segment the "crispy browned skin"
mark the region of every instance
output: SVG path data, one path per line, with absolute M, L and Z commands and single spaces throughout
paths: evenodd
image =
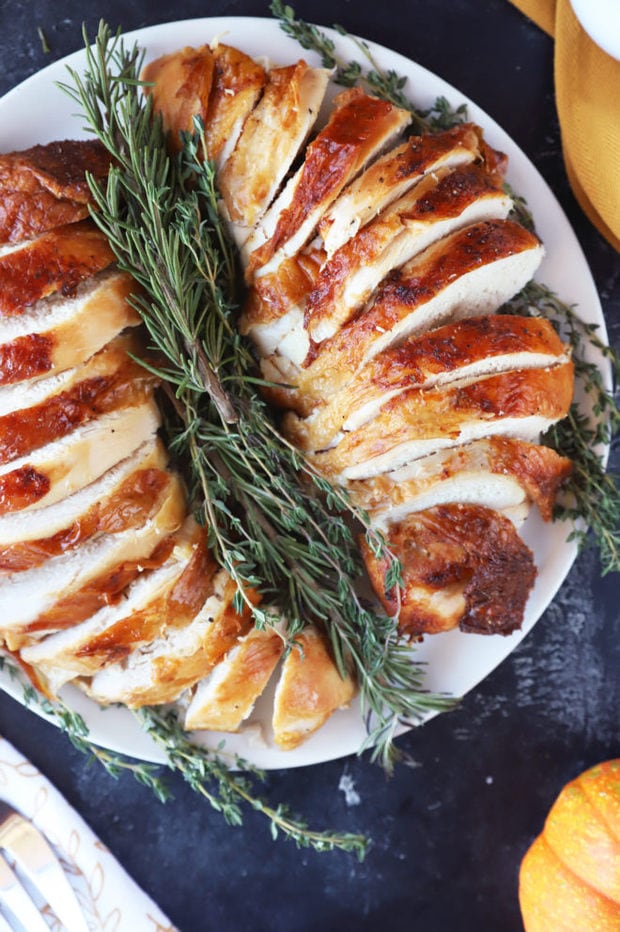
M 263 67 L 239 50 L 223 44 L 218 44 L 212 51 L 214 66 L 213 80 L 205 125 L 205 135 L 209 157 L 217 161 L 227 142 L 236 129 L 242 127 L 257 101 L 266 81 L 266 74 Z
M 0 257 L 0 315 L 10 316 L 21 313 L 37 301 L 57 292 L 66 297 L 72 296 L 80 282 L 108 267 L 114 260 L 114 255 L 105 236 L 90 220 L 67 225 L 46 233 L 19 249 Z
M 294 415 L 286 418 L 285 423 L 289 436 L 305 450 L 323 450 L 342 427 L 349 415 L 364 405 L 374 401 L 379 404 L 383 395 L 432 384 L 436 381 L 451 381 L 459 377 L 459 371 L 467 366 L 478 364 L 484 373 L 487 361 L 503 356 L 513 356 L 517 359 L 521 353 L 538 354 L 544 357 L 562 357 L 566 350 L 553 327 L 546 319 L 505 315 L 490 315 L 482 318 L 471 318 L 444 326 L 410 339 L 403 344 L 380 353 L 358 372 L 348 385 L 315 414 L 311 421 L 298 421 Z M 521 368 L 516 361 L 512 368 Z M 485 371 L 492 371 L 490 364 Z
M 103 146 L 95 141 L 66 140 L 55 142 L 0 156 L 0 243 L 19 241 L 57 227 L 83 219 L 87 216 L 91 196 L 85 176 L 87 172 L 93 175 L 96 181 L 103 181 L 108 173 L 110 158 Z
M 248 333 L 252 327 L 258 324 L 266 324 L 283 316 L 294 306 L 298 305 L 312 289 L 319 273 L 320 266 L 324 258 L 324 253 L 319 249 L 301 253 L 281 262 L 275 272 L 256 278 L 249 290 L 240 327 L 241 333 Z
M 43 498 L 48 494 L 51 484 L 50 476 L 38 472 L 33 466 L 25 466 L 0 477 L 0 515 L 29 506 Z
M 387 612 L 394 615 L 400 608 L 399 623 L 402 632 L 412 636 L 449 629 L 457 625 L 465 631 L 487 634 L 508 634 L 521 626 L 526 602 L 536 575 L 533 556 L 508 519 L 491 509 L 477 505 L 450 504 L 438 506 L 409 516 L 402 522 L 391 527 L 387 534 L 387 544 L 391 552 L 402 561 L 403 587 L 401 593 L 395 588 L 386 593 L 385 587 L 388 559 L 375 557 L 364 538 L 360 538 L 360 545 L 372 584 Z M 449 596 L 453 601 L 447 610 L 433 608 L 433 600 L 439 593 Z
M 126 478 L 110 496 L 96 503 L 75 521 L 51 537 L 23 541 L 0 548 L 0 571 L 5 572 L 23 571 L 42 564 L 45 560 L 74 548 L 97 534 L 112 533 L 142 525 L 153 512 L 163 493 L 164 487 L 173 481 L 172 474 L 160 469 L 149 468 L 136 471 Z
M 59 599 L 52 607 L 41 614 L 18 633 L 9 635 L 17 643 L 20 639 L 27 640 L 28 636 L 40 632 L 62 630 L 87 619 L 105 605 L 113 603 L 122 597 L 122 593 L 138 575 L 146 570 L 157 568 L 163 564 L 168 557 L 174 544 L 172 537 L 166 537 L 149 554 L 136 559 L 126 560 L 116 565 L 112 571 L 107 571 L 93 579 L 79 590 Z
M 98 635 L 93 636 L 77 653 L 77 657 L 87 657 L 92 664 L 93 671 L 108 663 L 114 663 L 128 656 L 136 646 L 155 640 L 166 627 L 183 626 L 191 622 L 212 590 L 212 581 L 217 566 L 208 549 L 205 532 L 201 530 L 198 544 L 190 561 L 172 588 L 143 608 L 135 611 Z
M 325 723 L 334 711 L 347 705 L 355 695 L 356 686 L 352 676 L 342 677 L 334 660 L 327 639 L 323 633 L 313 626 L 308 626 L 296 639 L 297 647 L 293 647 L 283 663 L 275 698 L 273 719 L 274 739 L 277 745 L 286 751 L 296 747 Z
M 164 128 L 170 133 L 169 144 L 173 150 L 181 150 L 181 132 L 193 132 L 193 116 L 200 116 L 205 123 L 214 70 L 213 57 L 207 45 L 199 48 L 187 47 L 171 54 L 163 56 L 145 66 L 141 76 L 144 81 L 153 83 L 151 87 L 145 88 L 146 93 L 152 96 L 154 111 L 161 115 Z
M 72 385 L 31 407 L 15 411 L 0 417 L 0 464 L 22 456 L 43 445 L 64 436 L 77 427 L 117 407 L 122 403 L 136 404 L 149 396 L 157 380 L 142 366 L 127 355 L 128 351 L 138 352 L 138 347 L 129 341 L 106 348 L 102 352 L 118 355 L 118 362 L 106 372 L 89 377 L 87 369 L 83 378 L 76 379 Z
M 481 132 L 479 128 L 470 123 L 457 126 L 443 132 L 419 136 L 413 135 L 403 144 L 391 150 L 367 169 L 354 186 L 370 186 L 385 190 L 397 187 L 405 179 L 421 176 L 440 159 L 455 149 L 463 148 L 471 150 L 471 158 L 478 156 L 481 142 Z M 318 227 L 322 236 L 326 236 L 333 221 L 332 210 Z M 333 210 L 339 209 L 336 203 Z
M 524 488 L 529 499 L 536 503 L 544 520 L 550 521 L 559 488 L 571 472 L 572 464 L 568 458 L 561 456 L 549 447 L 509 437 L 493 436 L 475 442 L 486 451 L 486 467 L 492 474 L 514 476 Z M 345 486 L 354 504 L 370 512 L 388 507 L 397 508 L 416 492 L 416 480 L 395 481 L 388 473 L 368 479 L 351 481 Z M 441 479 L 449 479 L 459 474 L 470 445 L 453 449 L 448 460 L 442 459 Z
M 129 296 L 137 291 L 137 284 L 132 277 L 124 273 L 116 273 L 105 278 L 87 295 L 77 299 L 75 313 L 42 332 L 29 333 L 0 344 L 0 385 L 23 381 L 57 371 L 62 371 L 83 363 L 127 327 L 136 327 L 141 319 L 128 302 Z
M 410 389 L 386 403 L 374 421 L 345 435 L 336 447 L 311 458 L 317 467 L 327 472 L 344 470 L 348 466 L 368 461 L 410 441 L 447 438 L 457 442 L 462 426 L 472 420 L 488 424 L 488 433 L 492 433 L 494 424 L 505 418 L 526 418 L 534 415 L 553 420 L 561 419 L 568 412 L 573 392 L 573 366 L 570 361 L 549 369 L 520 370 L 487 377 L 462 385 L 449 385 L 444 388 Z
M 229 218 L 249 229 L 267 208 L 275 195 L 302 142 L 302 130 L 309 129 L 308 116 L 301 104 L 304 84 L 312 78 L 314 71 L 301 59 L 295 65 L 270 69 L 260 102 L 247 119 L 241 136 L 231 156 L 225 163 L 219 175 L 218 184 Z
M 312 400 L 327 398 L 347 381 L 360 365 L 378 334 L 389 330 L 441 291 L 454 279 L 474 270 L 487 262 L 514 255 L 537 245 L 538 239 L 519 225 L 510 221 L 490 220 L 467 227 L 436 244 L 389 276 L 380 287 L 372 306 L 349 322 L 332 338 L 323 342 L 314 352 L 314 357 L 308 360 L 298 379 L 299 390 L 295 408 L 300 413 L 308 413 L 313 405 Z
M 395 216 L 393 225 L 395 234 L 410 223 L 431 221 L 459 216 L 468 205 L 477 200 L 497 195 L 498 189 L 483 165 L 470 164 L 449 171 L 435 184 L 431 184 L 433 179 L 428 175 L 418 186 L 429 186 L 420 197 L 414 196 L 414 201 Z M 370 223 L 340 248 L 324 266 L 306 305 L 305 318 L 306 327 L 311 333 L 320 321 L 332 315 L 343 294 L 347 279 L 353 270 L 376 261 L 383 246 L 383 220 L 381 216 L 374 223 Z M 382 231 L 378 239 L 377 231 Z
M 353 88 L 336 97 L 336 105 L 326 126 L 306 149 L 301 178 L 290 206 L 281 211 L 273 236 L 250 256 L 248 275 L 269 261 L 281 246 L 297 232 L 310 212 L 321 203 L 328 207 L 359 169 L 378 138 L 383 138 L 389 129 L 401 127 L 403 112 L 388 102 L 366 95 L 358 88 Z

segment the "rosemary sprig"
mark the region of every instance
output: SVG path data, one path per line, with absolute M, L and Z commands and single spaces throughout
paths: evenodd
M 238 608 L 246 600 L 260 626 L 281 615 L 287 620 L 290 641 L 311 619 L 325 626 L 341 671 L 352 670 L 359 683 L 363 710 L 368 719 L 373 755 L 389 766 L 396 755 L 392 739 L 399 720 L 420 721 L 429 711 L 449 708 L 453 701 L 421 690 L 421 669 L 412 663 L 410 650 L 401 643 L 395 618 L 381 616 L 363 604 L 356 588 L 362 561 L 344 511 L 364 528 L 373 548 L 379 552 L 384 544 L 363 513 L 352 509 L 343 491 L 330 486 L 277 431 L 256 391 L 252 355 L 234 325 L 233 258 L 218 217 L 213 165 L 204 161 L 204 138 L 185 136 L 182 156 L 171 159 L 160 122 L 152 117 L 151 100 L 139 91 L 140 51 L 125 50 L 120 34 L 113 38 L 107 25 L 101 24 L 94 50 L 87 48 L 87 69 L 83 76 L 71 72 L 72 84 L 64 89 L 80 104 L 90 127 L 115 159 L 105 189 L 92 184 L 97 207 L 94 217 L 109 238 L 121 266 L 132 273 L 144 290 L 133 299 L 164 362 L 154 365 L 173 393 L 174 408 L 169 419 L 171 448 L 187 466 L 199 518 L 207 525 L 214 553 L 238 584 Z M 259 588 L 266 607 L 254 608 L 247 586 Z
M 334 30 L 354 43 L 359 50 L 369 67 L 365 70 L 359 61 L 346 61 L 338 55 L 334 41 L 315 25 L 296 17 L 294 9 L 280 0 L 271 0 L 270 11 L 280 22 L 280 26 L 284 33 L 298 42 L 302 48 L 313 51 L 319 55 L 324 68 L 334 69 L 334 82 L 347 87 L 362 84 L 373 94 L 411 112 L 412 116 L 411 131 L 418 134 L 448 128 L 467 119 L 466 104 L 454 109 L 445 97 L 439 97 L 427 112 L 415 108 L 404 92 L 408 78 L 398 75 L 393 69 L 383 70 L 376 61 L 367 43 L 347 32 L 345 28 L 337 24 L 333 26 Z

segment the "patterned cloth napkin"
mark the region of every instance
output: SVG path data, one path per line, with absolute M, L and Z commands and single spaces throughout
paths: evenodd
M 8 742 L 0 737 L 0 797 L 31 820 L 45 834 L 55 850 L 76 893 L 91 932 L 176 932 L 175 928 L 157 906 L 134 882 L 77 813 L 43 775 Z M 42 912 L 54 932 L 63 932 L 64 928 L 55 918 Z
M 581 26 L 568 0 L 511 0 L 514 4 L 555 39 L 554 66 L 554 79 L 564 158 L 568 176 L 575 195 L 585 213 L 616 250 L 620 251 L 620 62 L 609 55 L 593 42 Z M 616 12 L 620 17 L 620 1 Z

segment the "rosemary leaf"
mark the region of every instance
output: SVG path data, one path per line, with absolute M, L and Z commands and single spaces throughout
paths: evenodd
M 154 351 L 164 360 L 158 371 L 167 384 L 170 403 L 166 421 L 170 446 L 188 478 L 198 519 L 207 526 L 213 553 L 238 584 L 237 607 L 245 601 L 260 626 L 280 616 L 286 619 L 289 644 L 310 620 L 325 628 L 342 674 L 351 670 L 358 681 L 375 755 L 389 767 L 395 755 L 392 737 L 399 721 L 419 722 L 431 711 L 442 711 L 453 704 L 447 697 L 428 694 L 421 687 L 422 672 L 399 637 L 396 618 L 382 616 L 362 603 L 356 587 L 363 566 L 349 523 L 353 522 L 382 550 L 384 543 L 363 513 L 352 507 L 342 489 L 331 487 L 278 432 L 266 406 L 257 394 L 253 355 L 235 327 L 235 257 L 219 223 L 214 167 L 205 157 L 204 135 L 198 120 L 195 135 L 185 134 L 180 157 L 170 158 L 160 120 L 152 118 L 151 99 L 140 92 L 139 81 L 142 53 L 136 48 L 126 50 L 120 36 L 101 23 L 94 49 L 87 48 L 87 67 L 83 76 L 71 73 L 72 83 L 64 88 L 81 107 L 89 126 L 115 160 L 105 187 L 92 186 L 96 204 L 95 220 L 110 240 L 121 267 L 132 273 L 144 290 L 132 299 L 148 330 Z M 256 610 L 247 584 L 257 587 L 264 602 Z

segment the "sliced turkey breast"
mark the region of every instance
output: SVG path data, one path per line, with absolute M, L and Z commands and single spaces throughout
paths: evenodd
M 141 346 L 130 336 L 120 336 L 85 363 L 73 368 L 30 384 L 26 390 L 19 384 L 0 387 L 0 463 L 8 462 L 61 437 L 99 415 L 118 408 L 122 402 L 136 404 L 148 397 L 157 381 L 155 377 L 130 357 L 129 353 L 140 355 Z
M 114 601 L 134 578 L 146 568 L 160 565 L 167 558 L 173 545 L 170 535 L 180 527 L 185 517 L 186 506 L 181 484 L 170 474 L 170 480 L 163 488 L 153 515 L 141 526 L 97 537 L 66 553 L 49 559 L 32 569 L 3 576 L 0 582 L 0 634 L 12 650 L 46 633 L 74 625 L 93 614 L 104 605 Z
M 127 274 L 113 271 L 102 273 L 82 283 L 73 297 L 56 296 L 39 301 L 18 317 L 0 320 L 0 385 L 15 383 L 75 367 L 99 351 L 125 328 L 137 326 L 140 322 L 140 317 L 127 300 L 136 287 L 134 280 Z
M 352 501 L 369 513 L 374 524 L 385 525 L 400 521 L 410 513 L 450 502 L 478 504 L 509 513 L 511 518 L 524 502 L 532 501 L 536 503 L 544 520 L 550 520 L 558 489 L 571 472 L 571 462 L 548 447 L 512 438 L 495 436 L 474 441 L 466 445 L 439 451 L 407 464 L 392 472 L 369 479 L 349 482 L 346 489 Z
M 161 116 L 164 128 L 169 134 L 169 144 L 172 149 L 178 151 L 182 147 L 180 133 L 185 132 L 194 133 L 193 117 L 199 116 L 205 124 L 210 92 L 212 87 L 214 66 L 213 56 L 208 46 L 202 46 L 198 48 L 186 47 L 171 54 L 165 55 L 146 65 L 141 73 L 141 80 L 148 82 L 143 91 L 152 98 L 153 111 Z
M 411 114 L 383 100 L 367 95 L 359 88 L 350 88 L 336 97 L 327 123 L 305 150 L 303 164 L 264 216 L 246 244 L 246 249 L 250 254 L 248 273 L 259 275 L 272 273 L 282 260 L 294 256 L 310 239 L 326 211 L 348 183 L 411 122 Z
M 143 573 L 129 586 L 120 601 L 102 608 L 84 622 L 53 634 L 22 650 L 22 657 L 46 677 L 50 688 L 56 691 L 66 682 L 78 676 L 92 676 L 108 664 L 119 663 L 138 647 L 150 643 L 160 636 L 166 628 L 187 625 L 196 615 L 214 589 L 215 564 L 206 546 L 205 531 L 190 518 L 175 536 L 171 553 L 160 567 Z
M 284 750 L 294 749 L 325 723 L 336 710 L 348 706 L 356 691 L 355 683 L 350 676 L 342 677 L 331 654 L 325 637 L 315 626 L 307 626 L 296 639 L 298 646 L 293 647 L 284 660 L 275 693 L 272 723 L 275 743 Z
M 305 324 L 311 340 L 320 342 L 334 335 L 370 297 L 373 291 L 387 275 L 433 243 L 457 229 L 482 220 L 506 217 L 512 206 L 512 200 L 492 182 L 483 166 L 466 165 L 452 169 L 441 169 L 425 177 L 408 193 L 396 201 L 343 245 L 323 267 L 306 305 Z
M 104 270 L 114 262 L 114 255 L 104 234 L 89 219 L 81 222 L 66 225 L 14 246 L 0 249 L 0 316 L 20 314 L 40 299 L 60 291 L 65 298 L 70 297 L 84 279 Z
M 460 626 L 462 630 L 485 634 L 508 634 L 520 627 L 527 599 L 536 575 L 533 555 L 521 539 L 510 520 L 490 508 L 469 504 L 441 505 L 410 515 L 400 523 L 391 525 L 386 534 L 386 544 L 392 554 L 401 560 L 403 587 L 386 591 L 385 584 L 390 561 L 385 557 L 376 557 L 364 539 L 359 540 L 370 579 L 378 597 L 389 614 L 398 614 L 401 632 L 411 636 L 435 633 Z
M 265 688 L 284 650 L 285 641 L 282 635 L 272 627 L 261 630 L 254 628 L 245 635 L 213 669 L 209 676 L 198 684 L 185 715 L 185 728 L 189 730 L 237 731 L 241 724 L 252 712 L 256 701 Z
M 312 69 L 302 60 L 295 65 L 272 69 L 269 73 L 262 97 L 246 121 L 234 151 L 220 172 L 218 184 L 235 237 L 240 244 L 245 241 L 251 229 L 274 198 L 291 165 L 315 122 L 327 85 L 329 74 L 325 69 Z
M 169 624 L 155 640 L 131 651 L 123 661 L 107 665 L 93 677 L 86 690 L 96 701 L 104 703 L 119 702 L 132 707 L 176 701 L 183 691 L 191 687 L 208 674 L 224 655 L 251 626 L 251 613 L 246 606 L 240 614 L 235 610 L 233 601 L 237 586 L 223 570 L 214 577 L 212 593 L 190 624 L 179 625 Z M 250 597 L 255 600 L 255 594 L 250 593 Z
M 414 459 L 490 435 L 510 436 L 528 440 L 537 440 L 540 433 L 567 414 L 573 395 L 573 365 L 570 361 L 550 368 L 521 370 L 467 380 L 429 389 L 413 389 L 404 392 L 387 402 L 374 420 L 355 431 L 345 434 L 336 447 L 313 456 L 312 461 L 319 470 L 329 475 L 337 475 L 341 480 L 369 478 L 395 469 Z
M 319 229 L 328 258 L 395 200 L 402 196 L 428 173 L 474 161 L 480 157 L 480 130 L 471 124 L 464 124 L 443 132 L 410 137 L 404 144 L 392 149 L 376 161 L 361 175 L 349 185 L 326 213 Z
M 168 457 L 161 440 L 151 440 L 142 445 L 137 451 L 106 472 L 97 480 L 71 496 L 53 505 L 24 513 L 16 512 L 0 517 L 0 572 L 17 572 L 39 565 L 47 559 L 65 552 L 102 533 L 112 533 L 144 523 L 155 507 L 165 486 L 172 480 L 166 469 Z
M 385 350 L 360 370 L 349 383 L 309 417 L 302 420 L 292 413 L 285 416 L 283 424 L 286 435 L 304 451 L 313 452 L 335 445 L 342 434 L 359 428 L 374 418 L 388 401 L 403 392 L 418 387 L 426 389 L 455 381 L 498 372 L 555 365 L 568 360 L 567 351 L 552 325 L 546 319 L 503 315 L 492 315 L 484 318 L 469 318 L 411 338 L 402 345 Z
M 483 315 L 494 312 L 530 280 L 542 259 L 544 251 L 538 239 L 518 224 L 507 220 L 493 220 L 469 226 L 439 241 L 390 276 L 380 287 L 371 306 L 344 326 L 335 337 L 319 346 L 309 364 L 299 369 L 295 380 L 290 366 L 285 372 L 285 380 L 298 386 L 298 391 L 288 391 L 282 400 L 302 414 L 308 414 L 317 402 L 329 398 L 347 383 L 358 369 L 382 351 L 412 335 L 452 320 Z M 275 358 L 274 369 L 282 368 L 283 363 Z
M 219 43 L 211 47 L 214 64 L 213 79 L 205 125 L 205 134 L 208 157 L 215 161 L 218 173 L 234 150 L 246 121 L 258 101 L 266 80 L 266 74 L 264 68 L 247 55 L 232 47 Z
M 98 141 L 85 141 L 65 140 L 37 146 L 18 152 L 0 155 L 0 243 L 15 242 L 87 217 L 91 195 L 85 173 L 91 174 L 98 183 L 107 177 L 111 157 Z
M 27 513 L 32 509 L 48 507 L 87 486 L 154 436 L 161 422 L 160 412 L 154 400 L 150 398 L 136 405 L 124 405 L 83 425 L 59 440 L 39 448 L 27 455 L 0 466 L 0 516 L 16 512 Z
M 251 337 L 261 354 L 270 355 L 275 352 L 293 325 L 302 326 L 305 301 L 314 286 L 325 257 L 322 250 L 311 243 L 308 248 L 291 258 L 283 260 L 273 274 L 263 275 L 256 279 L 249 291 L 239 323 L 240 332 Z

